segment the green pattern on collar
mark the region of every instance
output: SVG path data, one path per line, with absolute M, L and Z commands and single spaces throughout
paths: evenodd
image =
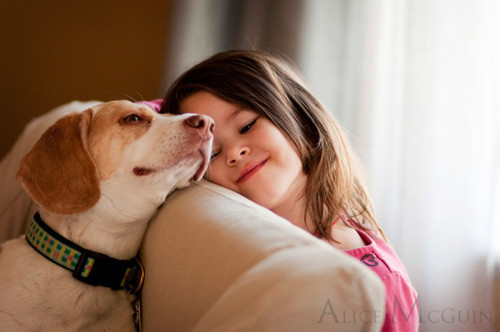
M 96 286 L 104 286 L 113 289 L 120 289 L 124 288 L 130 293 L 135 293 L 141 289 L 144 278 L 144 269 L 140 261 L 136 258 L 129 260 L 122 260 L 110 257 L 106 255 L 86 249 L 60 235 L 44 222 L 38 212 L 34 216 L 25 238 L 33 249 L 50 261 L 62 267 L 71 271 L 74 278 L 88 284 Z
M 78 265 L 80 259 L 82 255 L 81 251 L 70 246 L 58 240 L 39 225 L 35 219 L 33 219 L 26 235 L 26 238 L 33 248 L 34 248 L 47 258 L 61 266 L 69 270 L 74 271 Z M 81 273 L 81 277 L 87 277 L 90 273 L 93 267 L 94 262 L 94 258 L 87 258 L 87 259 Z

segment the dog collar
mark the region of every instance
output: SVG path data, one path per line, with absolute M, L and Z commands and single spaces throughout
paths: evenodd
M 60 235 L 48 226 L 41 218 L 38 212 L 34 216 L 32 222 L 26 235 L 27 242 L 37 251 L 46 258 L 62 267 L 73 272 L 73 277 L 83 282 L 91 285 L 108 287 L 114 289 L 125 289 L 131 293 L 136 293 L 141 289 L 144 278 L 144 268 L 138 259 L 128 260 L 119 260 L 100 253 L 85 249 Z

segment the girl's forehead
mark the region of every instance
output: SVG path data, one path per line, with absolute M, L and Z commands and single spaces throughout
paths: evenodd
M 205 91 L 201 91 L 193 94 L 183 100 L 179 104 L 179 113 L 194 113 L 207 115 L 213 118 L 216 123 L 220 121 L 220 125 L 226 125 L 234 121 L 256 114 L 256 112 L 221 99 Z

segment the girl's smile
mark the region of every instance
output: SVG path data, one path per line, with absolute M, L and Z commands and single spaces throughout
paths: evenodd
M 296 211 L 304 207 L 304 197 L 303 192 L 306 182 L 306 176 L 303 172 L 301 160 L 289 140 L 284 135 L 271 121 L 255 112 L 230 103 L 204 91 L 193 93 L 179 104 L 179 113 L 193 113 L 209 115 L 215 121 L 213 153 L 206 177 L 210 181 L 237 192 L 259 204 L 286 218 L 290 211 Z M 306 228 L 303 218 L 296 223 L 302 228 Z
M 251 162 L 250 164 L 243 168 L 243 170 L 240 175 L 236 181 L 238 183 L 243 182 L 247 180 L 264 167 L 264 166 L 268 160 L 268 158 L 261 161 Z

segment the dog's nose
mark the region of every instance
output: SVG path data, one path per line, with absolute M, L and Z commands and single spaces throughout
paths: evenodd
M 203 130 L 207 130 L 211 133 L 213 133 L 214 125 L 215 125 L 213 119 L 208 116 L 204 115 L 192 115 L 184 120 L 184 122 L 187 126 L 198 129 Z

